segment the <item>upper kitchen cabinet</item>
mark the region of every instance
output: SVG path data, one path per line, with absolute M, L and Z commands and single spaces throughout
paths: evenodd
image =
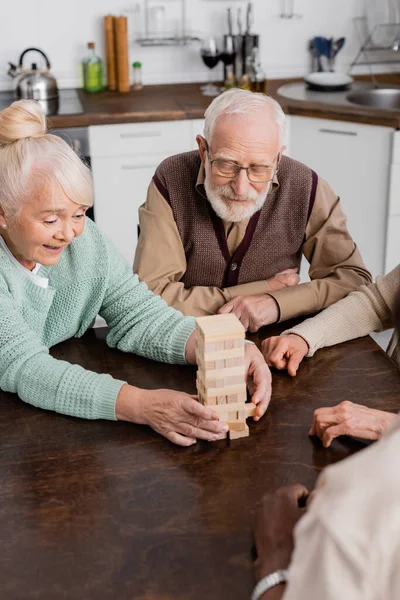
M 290 115 L 290 138 L 289 145 L 291 157 L 308 165 L 320 176 L 328 181 L 341 200 L 343 210 L 347 217 L 349 232 L 357 244 L 367 267 L 374 277 L 385 272 L 385 252 L 392 142 L 394 132 L 392 128 L 296 116 Z
M 114 243 L 129 263 L 133 264 L 138 234 L 138 209 L 146 199 L 147 189 L 155 170 L 160 162 L 171 155 L 190 150 L 192 146 L 192 128 L 191 121 L 172 121 L 96 126 L 89 127 L 89 137 L 94 186 L 94 214 L 97 225 Z

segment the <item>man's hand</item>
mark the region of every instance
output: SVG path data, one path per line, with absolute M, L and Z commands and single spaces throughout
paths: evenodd
M 245 343 L 245 362 L 246 368 L 247 386 L 252 397 L 252 402 L 257 405 L 256 413 L 253 418 L 256 422 L 263 416 L 266 411 L 271 398 L 271 374 L 269 369 L 265 362 L 261 353 L 258 349 L 255 344 L 249 344 Z
M 275 299 L 267 294 L 258 294 L 260 295 L 240 296 L 236 297 L 221 307 L 218 312 L 219 314 L 234 313 L 246 329 L 251 332 L 256 332 L 261 327 L 276 322 L 279 317 L 279 310 Z
M 380 438 L 383 433 L 398 416 L 388 412 L 372 409 L 347 401 L 343 401 L 338 405 L 333 407 L 317 409 L 314 413 L 314 420 L 308 435 L 316 435 L 322 440 L 324 447 L 329 447 L 333 439 L 341 435 L 349 435 L 360 438 L 372 440 L 376 440 Z
M 295 376 L 302 360 L 307 354 L 309 350 L 308 344 L 303 338 L 295 334 L 287 334 L 289 335 L 275 336 L 263 340 L 262 345 L 262 350 L 265 360 L 268 365 L 280 370 L 287 369 L 290 376 Z
M 284 569 L 288 568 L 293 548 L 293 529 L 297 522 L 306 510 L 299 505 L 304 506 L 309 492 L 304 486 L 298 484 L 280 488 L 273 494 L 266 494 L 263 498 L 253 521 L 253 528 L 258 557 L 255 565 L 257 580 L 279 569 Z
M 267 281 L 268 289 L 272 291 L 276 291 L 281 289 L 285 287 L 293 286 L 298 284 L 300 280 L 298 273 L 298 268 L 290 268 L 292 269 L 287 269 L 274 275 L 274 276 L 266 280 Z

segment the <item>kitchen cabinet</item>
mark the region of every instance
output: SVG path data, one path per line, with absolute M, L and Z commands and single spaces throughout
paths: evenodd
M 190 150 L 192 146 L 192 121 L 167 121 L 159 122 L 93 126 L 89 128 L 89 138 L 94 187 L 94 215 L 97 225 L 114 243 L 129 263 L 133 265 L 138 233 L 138 209 L 145 200 L 148 186 L 159 163 L 169 156 Z
M 394 135 L 390 184 L 387 235 L 387 241 L 385 263 L 385 272 L 389 272 L 400 263 L 400 131 L 396 131 Z
M 290 156 L 310 166 L 318 175 L 327 180 L 341 199 L 342 208 L 347 217 L 348 230 L 359 248 L 366 265 L 374 277 L 384 272 L 385 262 L 389 188 L 392 146 L 395 130 L 389 127 L 384 127 L 297 116 L 291 115 L 290 120 L 290 137 L 289 142 Z

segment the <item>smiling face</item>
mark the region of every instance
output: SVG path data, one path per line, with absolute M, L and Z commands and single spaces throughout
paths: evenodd
M 58 262 L 63 251 L 75 237 L 80 236 L 84 229 L 87 206 L 80 206 L 73 202 L 60 190 L 39 189 L 36 185 L 36 190 L 29 199 L 23 202 L 16 218 L 11 220 L 7 219 L 7 215 L 0 214 L 0 231 L 9 249 L 16 259 L 27 269 L 32 270 L 37 263 L 47 266 L 53 266 Z M 4 223 L 7 227 L 3 228 Z
M 271 182 L 254 183 L 249 181 L 245 170 L 240 170 L 236 177 L 230 178 L 222 177 L 211 170 L 210 160 L 221 159 L 232 161 L 238 165 L 244 167 L 259 165 L 275 167 L 280 154 L 285 149 L 280 147 L 278 127 L 268 109 L 248 115 L 223 115 L 217 121 L 208 144 L 208 152 L 206 142 L 202 136 L 197 137 L 202 162 L 205 168 L 205 187 L 208 198 L 216 213 L 225 220 L 237 222 L 249 218 L 257 211 L 261 209 L 270 188 Z

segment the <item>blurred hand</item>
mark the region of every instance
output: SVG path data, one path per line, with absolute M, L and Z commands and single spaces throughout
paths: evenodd
M 252 397 L 252 402 L 257 405 L 256 413 L 253 418 L 256 422 L 264 415 L 266 411 L 271 398 L 271 374 L 269 369 L 265 362 L 261 353 L 258 349 L 255 344 L 251 344 L 245 343 L 245 360 L 246 370 L 247 386 Z
M 197 439 L 212 441 L 218 440 L 221 434 L 228 432 L 228 426 L 224 423 L 220 422 L 218 414 L 212 410 L 212 407 L 204 406 L 197 401 L 194 396 L 181 392 L 166 389 L 152 390 L 143 390 L 126 384 L 121 389 L 117 398 L 116 411 L 117 419 L 147 425 L 174 443 L 181 446 L 189 446 L 195 443 Z
M 263 340 L 262 345 L 262 351 L 267 364 L 281 370 L 287 369 L 290 376 L 295 376 L 301 362 L 308 352 L 309 348 L 305 340 L 301 337 L 295 334 L 287 334 L 289 335 L 275 336 Z
M 275 323 L 279 317 L 279 310 L 275 299 L 267 294 L 257 294 L 259 295 L 239 296 L 234 298 L 219 309 L 218 314 L 234 313 L 246 329 L 251 332 L 256 332 L 261 327 L 268 324 Z
M 341 435 L 349 435 L 365 439 L 376 440 L 380 438 L 383 433 L 398 415 L 383 411 L 372 409 L 347 401 L 343 401 L 338 405 L 333 407 L 317 409 L 314 413 L 314 420 L 308 435 L 316 435 L 322 440 L 324 447 L 329 447 L 333 439 Z
M 281 289 L 285 287 L 293 286 L 298 284 L 300 280 L 298 273 L 298 268 L 290 268 L 292 269 L 287 269 L 274 275 L 274 276 L 268 279 L 267 280 L 268 289 L 272 291 L 276 291 Z
M 298 507 L 304 505 L 309 493 L 307 488 L 299 484 L 279 488 L 274 494 L 266 494 L 263 498 L 253 521 L 253 528 L 257 553 L 256 570 L 258 579 L 278 569 L 284 569 L 288 567 L 293 549 L 293 529 L 297 522 L 307 509 Z

